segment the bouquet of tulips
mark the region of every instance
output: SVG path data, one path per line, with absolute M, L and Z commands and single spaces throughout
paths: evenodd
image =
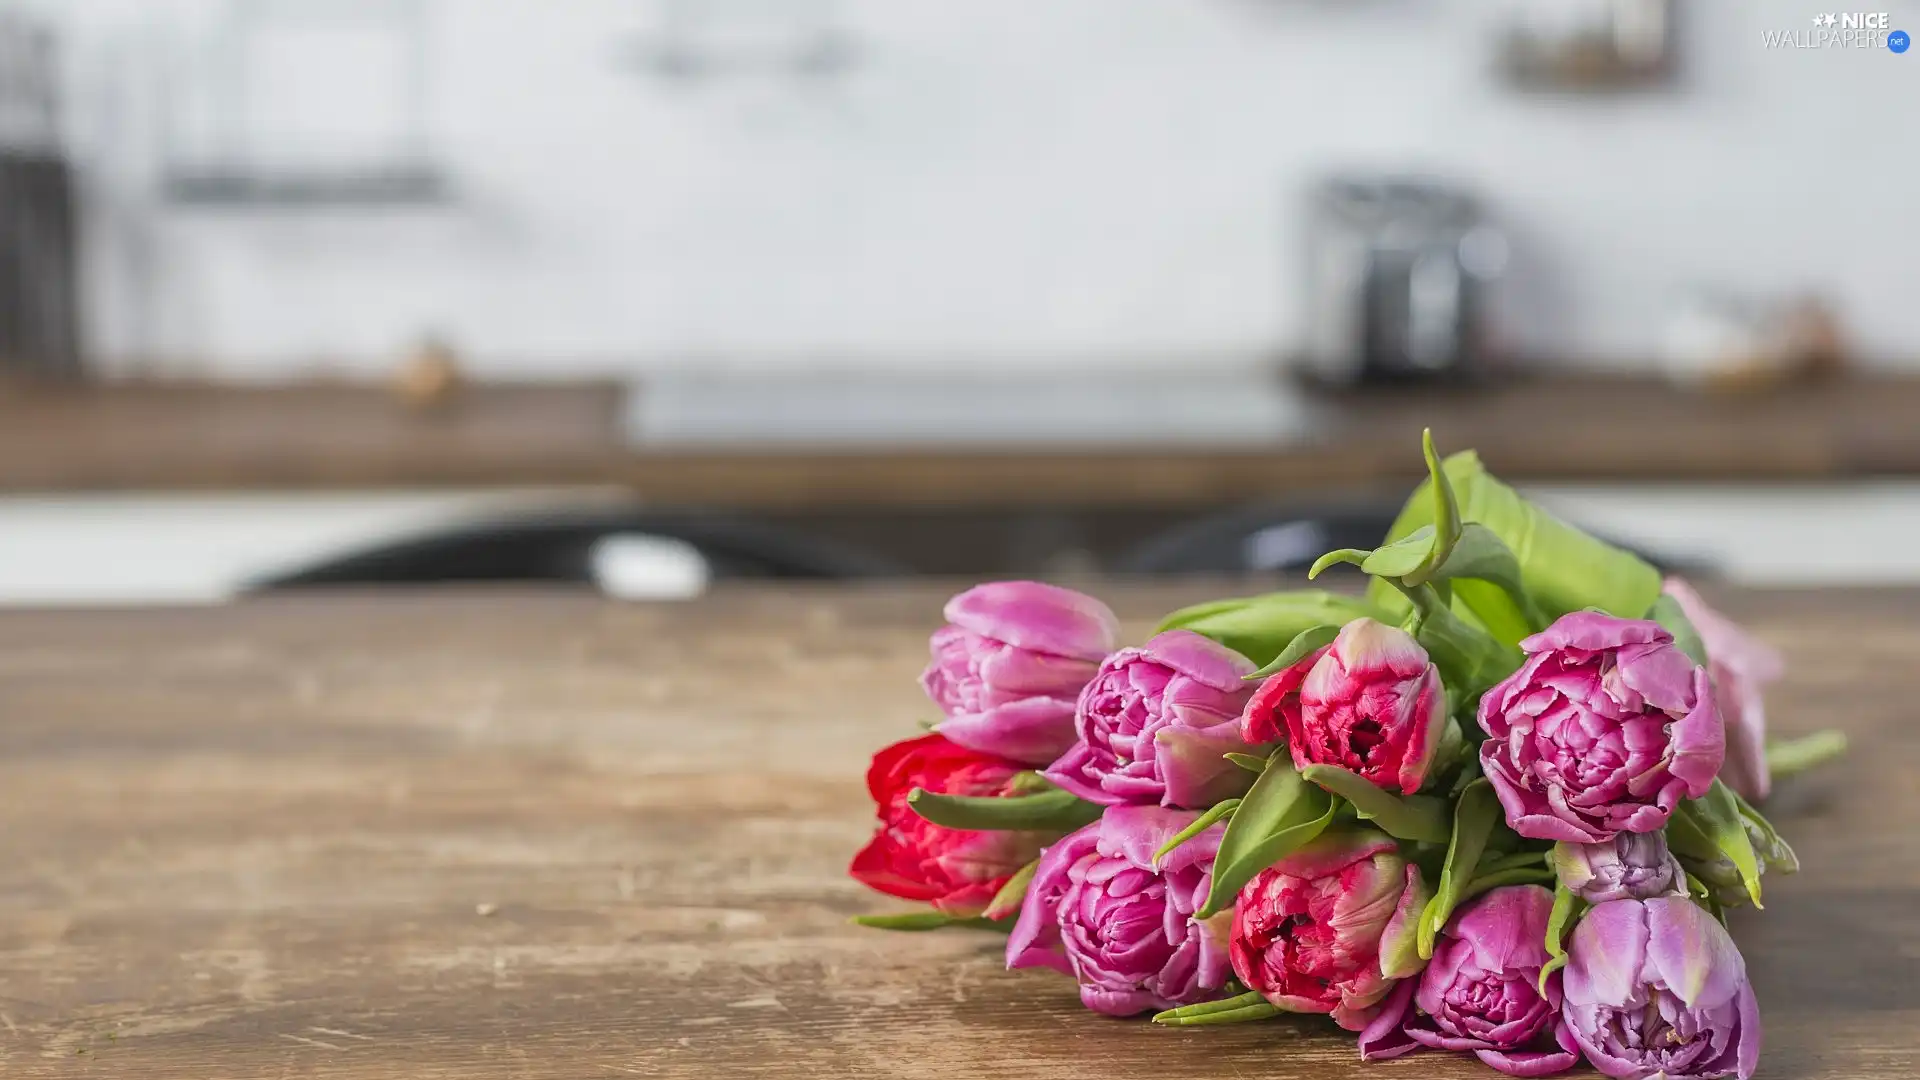
M 1353 563 L 1372 579 L 1364 597 L 1305 590 L 1207 603 L 1172 613 L 1147 642 L 1122 647 L 1115 615 L 1094 597 L 1035 582 L 984 583 L 951 599 L 921 683 L 945 716 L 930 732 L 880 750 L 867 776 L 881 825 L 850 867 L 858 881 L 929 909 L 856 921 L 895 930 L 967 925 L 1006 929 L 1008 967 L 1049 967 L 1074 978 L 1089 1010 L 1183 1026 L 1254 1022 L 1284 1013 L 1320 1013 L 1354 1034 L 1363 1061 L 1427 1050 L 1465 1052 L 1512 1076 L 1548 1076 L 1585 1059 L 1612 1078 L 1749 1077 L 1757 1065 L 1762 1027 L 1741 954 L 1723 926 L 1726 908 L 1760 903 L 1763 875 L 1795 870 L 1795 854 L 1756 808 L 1775 777 L 1838 752 L 1836 734 L 1768 746 L 1760 688 L 1781 669 L 1777 655 L 1642 560 L 1554 519 L 1487 473 L 1470 451 L 1440 462 L 1428 437 L 1426 480 L 1378 549 L 1330 551 L 1313 568 Z

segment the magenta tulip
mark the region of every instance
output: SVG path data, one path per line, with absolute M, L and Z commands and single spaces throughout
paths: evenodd
M 1078 740 L 1043 773 L 1051 782 L 1089 801 L 1105 805 L 1156 803 L 1170 807 L 1203 808 L 1247 790 L 1252 774 L 1223 758 L 1225 753 L 1245 749 L 1237 719 L 1252 690 L 1243 681 L 1256 668 L 1241 655 L 1189 630 L 1173 630 L 1159 634 L 1142 647 L 1123 649 L 1109 656 L 1079 696 L 1075 724 Z
M 1564 972 L 1564 1016 L 1577 1042 L 1596 1069 L 1617 1080 L 1711 1080 L 1726 1077 L 1749 1080 L 1758 1062 L 1762 1029 L 1757 1004 L 1741 955 L 1724 928 L 1708 912 L 1684 897 L 1664 897 L 1647 900 L 1619 900 L 1597 905 L 1582 918 L 1569 941 L 1569 960 Z
M 1048 848 L 1040 859 L 1006 949 L 1009 968 L 1044 966 L 1075 975 L 1083 1003 L 1092 1010 L 1120 1017 L 1215 999 L 1231 974 L 1224 942 L 1225 915 L 1202 921 L 1193 916 L 1210 888 L 1213 862 L 1225 826 L 1216 824 L 1174 848 L 1155 866 L 1154 853 L 1199 814 L 1152 806 L 1121 806 L 1108 809 L 1100 819 Z
M 1772 786 L 1765 754 L 1766 726 L 1762 685 L 1778 678 L 1784 668 L 1779 653 L 1706 604 L 1692 588 L 1679 578 L 1668 578 L 1663 590 L 1675 600 L 1698 632 L 1708 653 L 1710 676 L 1726 730 L 1726 758 L 1720 775 L 1728 786 L 1751 802 L 1767 798 Z
M 1296 768 L 1317 764 L 1340 766 L 1384 789 L 1411 795 L 1419 790 L 1450 732 L 1446 696 L 1437 667 L 1409 633 L 1364 617 L 1348 622 L 1330 644 L 1266 679 L 1249 702 L 1243 716 L 1243 734 L 1249 743 L 1266 743 L 1286 738 Z
M 1421 1047 L 1474 1053 L 1483 1063 L 1511 1076 L 1536 1077 L 1564 1071 L 1579 1061 L 1576 1044 L 1561 1018 L 1560 974 L 1549 975 L 1544 997 L 1538 988 L 1540 972 L 1548 958 L 1543 941 L 1554 898 L 1547 889 L 1532 885 L 1495 888 L 1456 910 L 1437 941 L 1431 961 L 1417 980 L 1410 979 L 1397 986 L 1386 1006 L 1361 1035 L 1359 1042 L 1363 1061 L 1393 1057 Z
M 1674 645 L 1672 636 L 1656 623 L 1582 611 L 1564 615 L 1546 630 L 1520 642 L 1527 659 L 1517 672 L 1485 693 L 1480 703 L 1479 723 L 1489 736 L 1480 749 L 1482 765 L 1514 830 L 1529 838 L 1588 843 L 1607 841 L 1618 833 L 1658 831 L 1682 798 L 1704 796 L 1723 763 L 1724 738 L 1707 673 Z
M 1593 844 L 1559 842 L 1549 856 L 1560 882 L 1589 905 L 1623 899 L 1645 899 L 1657 896 L 1686 895 L 1686 877 L 1676 857 L 1670 852 L 1663 832 L 1639 833 L 1620 833 L 1610 841 Z
M 1254 877 L 1237 897 L 1229 946 L 1234 971 L 1240 981 L 1286 1012 L 1327 1013 L 1344 1028 L 1360 1031 L 1371 1020 L 1396 979 L 1418 972 L 1420 964 L 1415 942 L 1418 919 L 1431 896 L 1417 868 L 1403 859 L 1393 839 L 1368 829 L 1333 829 Z
M 1026 580 L 984 583 L 952 597 L 943 611 L 950 624 L 935 632 L 931 640 L 932 661 L 921 676 L 922 686 L 948 717 L 936 729 L 961 746 L 1037 766 L 1047 764 L 1074 743 L 1074 703 L 1103 660 L 1117 645 L 1119 630 L 1115 614 L 1098 599 L 1067 589 Z

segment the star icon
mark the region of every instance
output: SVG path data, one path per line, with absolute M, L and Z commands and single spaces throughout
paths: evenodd
M 1836 18 L 1834 14 L 1828 13 L 1823 16 L 1824 25 L 1828 27 L 1834 26 L 1836 22 Z
M 1824 17 L 1817 14 L 1812 17 L 1812 24 L 1817 27 L 1823 25 L 1824 21 Z

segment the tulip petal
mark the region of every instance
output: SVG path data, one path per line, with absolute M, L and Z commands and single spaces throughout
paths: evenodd
M 943 609 L 946 620 L 978 634 L 1021 647 L 1086 660 L 1099 660 L 1116 647 L 1120 631 L 1118 619 L 1107 605 L 1091 596 L 1066 588 L 1030 581 L 1005 581 L 982 583 L 951 598 Z
M 1729 934 L 1711 914 L 1685 897 L 1662 897 L 1645 901 L 1648 934 L 1647 955 L 1668 989 L 1692 1009 L 1705 1010 L 1721 1006 L 1747 985 L 1744 961 Z
M 955 714 L 935 727 L 935 731 L 963 746 L 985 753 L 995 754 L 1024 764 L 1043 765 L 1051 763 L 1075 743 L 1074 725 L 1075 703 L 1071 699 L 1035 696 L 999 705 L 981 712 Z
M 1419 676 L 1429 665 L 1428 655 L 1411 634 L 1397 627 L 1363 617 L 1349 621 L 1340 631 L 1331 647 L 1349 672 L 1387 672 L 1400 679 L 1409 679 Z
M 1409 862 L 1405 869 L 1405 884 L 1393 914 L 1388 920 L 1380 941 L 1380 969 L 1383 977 L 1407 980 L 1409 985 L 1418 980 L 1413 979 L 1425 965 L 1418 953 L 1418 933 L 1419 921 L 1433 895 L 1417 865 Z
M 1556 650 L 1574 649 L 1589 652 L 1598 652 L 1626 645 L 1673 641 L 1671 634 L 1651 620 L 1626 619 L 1598 612 L 1574 611 L 1562 616 L 1546 629 L 1521 641 L 1520 646 L 1524 653 L 1533 654 Z
M 1263 681 L 1243 709 L 1241 720 L 1242 735 L 1247 744 L 1262 745 L 1287 738 L 1287 721 L 1284 714 L 1290 696 L 1297 696 L 1308 674 L 1330 650 L 1330 645 L 1314 651 L 1296 663 L 1277 672 Z
M 1641 901 L 1622 900 L 1603 903 L 1590 909 L 1575 927 L 1569 947 L 1569 961 L 1563 973 L 1563 1000 L 1570 1006 L 1618 1006 L 1645 1002 L 1644 970 L 1648 961 L 1649 931 L 1646 910 Z
M 1254 664 L 1238 653 L 1212 640 L 1190 630 L 1177 629 L 1163 632 L 1153 637 L 1139 651 L 1149 659 L 1215 690 L 1237 692 L 1245 690 L 1243 679 L 1257 670 Z
M 1667 769 L 1671 774 L 1685 783 L 1688 795 L 1695 798 L 1705 795 L 1722 766 L 1725 754 L 1725 730 L 1708 675 L 1702 668 L 1693 671 L 1695 708 L 1672 727 L 1673 758 Z
M 1397 1057 L 1419 1048 L 1419 1043 L 1408 1036 L 1405 1026 L 1411 1006 L 1416 980 L 1403 978 L 1395 987 L 1381 1009 L 1360 1033 L 1358 1044 L 1361 1060 L 1369 1062 Z
M 1577 1052 L 1566 1050 L 1547 1052 L 1506 1051 L 1494 1049 L 1478 1049 L 1473 1052 L 1481 1062 L 1507 1075 L 1522 1077 L 1537 1077 L 1551 1075 L 1571 1069 L 1580 1060 Z
M 1554 902 L 1552 891 L 1537 885 L 1516 885 L 1496 888 L 1476 898 L 1456 911 L 1446 932 L 1471 944 L 1476 964 L 1483 971 L 1496 972 L 1541 967 L 1548 960 L 1543 938 Z
M 1093 827 L 1098 829 L 1097 848 L 1102 855 L 1124 859 L 1135 867 L 1148 868 L 1155 866 L 1155 855 L 1166 843 L 1199 817 L 1199 813 L 1149 805 L 1112 806 Z M 1217 852 L 1224 825 L 1216 825 L 1178 845 L 1160 860 L 1159 867 L 1163 874 L 1188 866 L 1211 861 Z
M 1244 747 L 1237 724 L 1224 723 L 1205 729 L 1167 726 L 1154 733 L 1156 759 L 1166 787 L 1163 801 L 1166 805 L 1181 807 L 1204 807 L 1243 794 L 1250 788 L 1255 777 L 1225 758 L 1225 754 Z
M 1059 945 L 1060 932 L 1057 920 L 1057 909 L 1067 887 L 1071 867 L 1081 859 L 1095 854 L 1100 823 L 1094 822 L 1062 839 L 1043 851 L 1007 943 L 1006 958 L 1008 968 L 1043 966 L 1071 974 L 1071 968 Z

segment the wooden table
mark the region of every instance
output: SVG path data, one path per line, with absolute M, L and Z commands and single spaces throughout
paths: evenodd
M 1301 1017 L 1214 1031 L 1173 1031 L 1082 1011 L 1070 981 L 1043 971 L 1006 972 L 992 933 L 891 934 L 847 925 L 850 914 L 898 907 L 843 876 L 872 816 L 860 780 L 867 753 L 930 715 L 913 682 L 945 589 L 863 591 L 725 590 L 690 606 L 628 606 L 570 594 L 463 593 L 273 599 L 218 609 L 0 614 L 0 1074 L 14 1078 L 571 1078 L 632 1076 L 1111 1077 L 1492 1076 L 1475 1063 L 1429 1055 L 1364 1069 L 1326 1021 Z M 1908 1078 L 1920 1071 L 1920 792 L 1915 657 L 1920 654 L 1920 593 L 1824 592 L 1726 596 L 1728 609 L 1786 650 L 1792 672 L 1773 696 L 1775 727 L 1789 733 L 1839 724 L 1857 740 L 1844 766 L 1788 785 L 1773 810 L 1806 862 L 1800 876 L 1768 880 L 1769 910 L 1736 920 L 1767 1020 L 1766 1078 Z M 1138 635 L 1160 611 L 1213 589 L 1105 589 Z
M 1647 378 L 1534 378 L 1471 389 L 1321 396 L 1312 402 L 1317 434 L 1230 446 L 992 447 L 988 448 L 763 446 L 713 449 L 635 448 L 626 442 L 620 419 L 621 388 L 612 384 L 475 386 L 429 411 L 410 408 L 379 387 L 328 385 L 261 387 L 210 385 L 0 386 L 0 492 L 452 487 L 522 485 L 606 487 L 661 505 L 691 505 L 751 512 L 960 508 L 1203 508 L 1334 491 L 1397 496 L 1422 475 L 1418 432 L 1431 425 L 1444 449 L 1474 447 L 1508 481 L 1825 481 L 1920 474 L 1920 377 L 1864 376 L 1741 394 L 1693 394 Z

